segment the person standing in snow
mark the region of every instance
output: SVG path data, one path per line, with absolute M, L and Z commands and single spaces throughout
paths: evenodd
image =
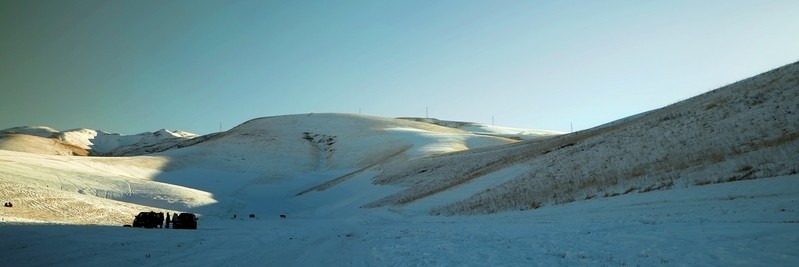
M 165 228 L 170 228 L 170 214 L 168 211 L 166 214 Z

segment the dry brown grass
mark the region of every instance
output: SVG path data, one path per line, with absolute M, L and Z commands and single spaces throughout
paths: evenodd
M 525 203 L 554 204 L 566 203 L 579 199 L 663 190 L 683 185 L 729 182 L 790 174 L 799 168 L 799 144 L 796 140 L 799 135 L 799 114 L 796 102 L 799 97 L 799 78 L 799 63 L 797 63 L 670 106 L 583 132 L 587 135 L 573 146 L 561 147 L 551 146 L 541 154 L 523 159 L 530 168 L 529 174 L 462 200 L 433 209 L 432 214 L 470 214 L 532 208 Z

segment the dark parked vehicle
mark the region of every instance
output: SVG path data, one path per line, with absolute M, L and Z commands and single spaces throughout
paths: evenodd
M 133 222 L 132 227 L 156 228 L 162 227 L 164 220 L 163 213 L 156 213 L 151 211 L 149 212 L 140 212 L 135 218 Z
M 195 214 L 191 213 L 180 213 L 179 215 L 174 218 L 173 219 L 173 228 L 176 229 L 197 229 L 197 221 L 198 219 Z

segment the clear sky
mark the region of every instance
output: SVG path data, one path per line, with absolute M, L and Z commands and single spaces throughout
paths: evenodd
M 412 1 L 205 1 L 201 0 L 137 1 L 22 1 L 0 0 L 0 129 L 26 125 L 45 125 L 61 130 L 84 127 L 125 134 L 132 134 L 164 128 L 204 134 L 227 129 L 257 117 L 303 113 L 342 112 L 392 117 L 411 116 L 488 123 L 511 127 L 566 131 L 584 129 L 666 105 L 799 60 L 799 1 L 736 0 L 668 1 Z

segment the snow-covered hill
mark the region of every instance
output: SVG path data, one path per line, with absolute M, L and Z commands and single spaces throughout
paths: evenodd
M 291 207 L 255 205 L 266 198 L 275 203 L 290 201 L 282 198 L 306 191 L 320 190 L 344 181 L 356 174 L 375 170 L 384 164 L 474 148 L 486 147 L 516 142 L 511 139 L 475 134 L 461 130 L 414 121 L 342 114 L 304 114 L 255 119 L 222 133 L 193 138 L 170 145 L 174 148 L 144 157 L 59 157 L 0 151 L 1 160 L 0 180 L 12 185 L 4 194 L 11 199 L 26 199 L 35 202 L 39 197 L 27 198 L 29 189 L 44 186 L 60 195 L 73 195 L 80 200 L 86 195 L 133 204 L 173 210 L 191 208 L 208 216 L 229 216 L 233 214 L 260 211 L 278 212 L 293 211 Z M 147 140 L 158 140 L 152 136 L 173 135 L 168 132 L 157 132 L 151 135 L 123 136 L 83 129 L 59 133 L 56 139 L 40 139 L 52 142 L 58 141 L 94 148 L 96 152 L 119 151 L 118 144 L 129 143 L 143 144 Z M 52 213 L 52 218 L 40 217 L 50 211 L 62 209 L 51 205 L 61 205 L 67 201 L 35 204 L 34 218 L 46 221 L 58 221 L 96 223 L 96 220 L 81 221 L 77 214 Z M 129 219 L 106 222 L 120 225 Z M 279 196 L 272 195 L 274 190 L 282 191 Z M 210 203 L 218 203 L 224 207 L 217 207 Z
M 15 203 L 13 208 L 0 208 L 0 257 L 8 265 L 125 266 L 175 264 L 215 266 L 258 263 L 289 266 L 478 265 L 556 265 L 619 266 L 752 265 L 791 266 L 799 262 L 795 226 L 799 219 L 799 157 L 799 63 L 795 63 L 678 103 L 580 132 L 564 134 L 518 130 L 431 119 L 396 119 L 346 114 L 305 114 L 258 118 L 224 132 L 198 137 L 165 131 L 132 138 L 84 129 L 62 132 L 33 127 L 16 129 L 0 138 L 0 158 L 0 199 Z M 151 230 L 122 228 L 139 210 L 173 212 L 195 212 L 201 216 L 198 231 Z M 120 147 L 135 146 L 130 154 L 148 154 L 128 157 L 67 157 L 82 149 L 95 155 L 122 155 Z
M 196 134 L 180 131 L 172 131 L 164 129 L 154 132 L 149 132 L 132 135 L 123 135 L 88 129 L 75 129 L 58 133 L 56 138 L 68 143 L 91 151 L 91 155 L 107 155 L 114 156 L 139 155 L 161 151 L 178 143 L 198 136 Z
M 194 140 L 198 135 L 183 131 L 173 131 L 164 129 L 154 132 L 147 132 L 134 135 L 124 135 L 97 130 L 82 128 L 69 130 L 61 132 L 52 128 L 44 126 L 21 126 L 0 131 L 0 144 L 4 142 L 9 144 L 0 146 L 0 150 L 6 150 L 45 154 L 68 155 L 117 156 L 134 156 L 150 154 L 176 148 L 190 146 L 202 142 L 207 139 L 212 139 L 221 133 L 216 133 Z M 499 137 L 503 139 L 527 140 L 534 139 L 543 139 L 564 133 L 551 131 L 519 129 L 495 126 L 490 126 L 477 123 L 465 122 L 445 121 L 434 119 L 410 118 L 399 118 L 405 120 L 424 122 L 440 126 L 437 131 L 448 131 L 452 133 L 452 129 L 461 130 L 456 132 Z M 33 136 L 48 139 L 55 139 L 55 142 L 28 137 Z M 76 152 L 66 151 L 63 146 L 79 150 Z M 53 146 L 46 146 L 47 142 Z
M 587 130 L 540 141 L 528 141 L 502 147 L 474 151 L 406 162 L 381 173 L 375 180 L 383 184 L 405 184 L 410 186 L 400 192 L 371 203 L 365 207 L 404 206 L 419 201 L 419 207 L 429 208 L 433 214 L 471 214 L 534 209 L 542 206 L 635 193 L 796 174 L 799 169 L 799 82 L 799 64 L 794 63 L 675 104 Z M 447 202 L 439 200 L 423 201 L 425 197 L 451 195 Z
M 164 129 L 154 132 L 147 132 L 134 135 L 124 135 L 83 128 L 60 132 L 52 128 L 40 126 L 31 127 L 23 126 L 0 131 L 0 143 L 10 143 L 5 146 L 0 145 L 0 149 L 33 153 L 63 155 L 128 156 L 143 155 L 166 150 L 197 137 L 198 135 L 182 131 L 172 131 Z M 63 145 L 78 150 L 78 152 L 70 153 L 63 152 Z M 45 140 L 29 137 L 31 136 L 52 140 Z M 53 145 L 49 147 L 44 145 L 48 143 Z
M 0 134 L 18 134 L 31 135 L 39 137 L 48 138 L 53 137 L 60 132 L 52 128 L 44 126 L 22 126 L 20 127 L 16 127 L 7 129 L 0 131 Z
M 203 162 L 203 166 L 219 165 L 213 169 L 256 171 L 260 173 L 312 171 L 346 168 L 360 168 L 391 157 L 416 158 L 469 149 L 511 143 L 515 141 L 507 138 L 480 135 L 461 130 L 418 122 L 378 117 L 344 114 L 302 114 L 254 119 L 210 139 L 182 149 L 167 151 L 160 154 L 186 161 L 196 160 L 187 164 Z
M 51 155 L 73 155 L 86 156 L 90 152 L 83 148 L 61 141 L 57 139 L 41 137 L 36 135 L 28 134 L 4 133 L 0 135 L 0 150 L 6 150 L 40 154 Z

